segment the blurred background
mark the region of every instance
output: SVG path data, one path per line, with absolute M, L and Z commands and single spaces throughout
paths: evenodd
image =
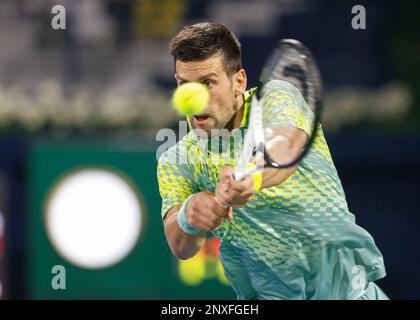
M 419 242 L 420 211 L 418 204 L 420 197 L 420 34 L 418 22 L 419 2 L 412 0 L 397 1 L 269 0 L 88 0 L 1 0 L 0 5 L 0 298 L 5 299 L 89 299 L 112 298 L 144 299 L 235 298 L 218 260 L 218 241 L 212 238 L 194 259 L 182 262 L 172 257 L 165 240 L 160 215 L 160 200 L 156 178 L 156 149 L 163 141 L 156 141 L 156 133 L 163 128 L 178 128 L 178 119 L 170 106 L 169 98 L 175 87 L 173 61 L 168 52 L 169 41 L 181 26 L 207 20 L 223 22 L 237 34 L 242 44 L 244 66 L 248 74 L 250 87 L 254 86 L 265 59 L 280 38 L 297 38 L 312 50 L 320 66 L 325 86 L 324 130 L 351 209 L 360 225 L 371 233 L 384 256 L 388 276 L 377 282 L 392 299 L 420 299 L 420 279 L 416 273 L 420 257 Z M 53 5 L 62 4 L 66 10 L 66 30 L 54 30 L 51 26 Z M 366 8 L 366 30 L 353 30 L 351 23 L 353 6 L 360 4 Z M 64 266 L 65 274 L 57 272 L 54 266 Z

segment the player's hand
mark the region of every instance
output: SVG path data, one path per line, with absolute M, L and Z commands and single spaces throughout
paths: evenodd
M 213 193 L 207 192 L 200 192 L 193 196 L 188 203 L 186 215 L 187 221 L 192 227 L 196 227 L 203 231 L 214 231 L 218 229 L 226 218 L 231 214 L 231 208 L 226 208 L 221 205 L 217 202 Z
M 246 176 L 242 179 L 238 181 L 234 180 L 233 177 L 234 169 L 231 167 L 226 167 L 221 170 L 220 176 L 220 180 L 219 184 L 216 189 L 215 195 L 218 201 L 222 203 L 223 205 L 235 208 L 242 208 L 252 197 L 256 192 L 253 186 L 253 176 Z

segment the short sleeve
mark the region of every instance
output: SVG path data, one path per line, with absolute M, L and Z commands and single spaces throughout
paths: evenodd
M 157 175 L 160 195 L 162 199 L 161 215 L 162 219 L 170 209 L 175 206 L 180 205 L 191 195 L 196 192 L 195 189 L 193 180 L 189 172 L 186 164 L 180 164 L 175 161 L 172 161 L 171 157 L 166 153 L 164 153 L 159 160 L 157 171 Z
M 265 127 L 273 129 L 283 126 L 290 126 L 298 128 L 302 130 L 310 136 L 313 128 L 314 115 L 297 88 L 288 82 L 279 80 L 274 80 L 265 85 L 263 97 L 263 122 Z

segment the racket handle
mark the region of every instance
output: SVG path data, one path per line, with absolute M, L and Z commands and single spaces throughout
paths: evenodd
M 255 192 L 257 192 L 261 189 L 263 180 L 262 174 L 261 170 L 265 167 L 261 166 L 257 166 L 257 165 L 251 162 L 250 162 L 245 166 L 245 170 L 236 174 L 235 175 L 235 172 L 233 177 L 235 180 L 239 180 L 248 175 L 253 177 L 253 187 Z
M 258 167 L 259 166 L 255 166 L 251 168 L 250 168 L 240 172 L 241 171 L 235 171 L 233 177 L 236 180 L 240 180 L 245 177 L 245 176 L 254 174 L 255 173 L 260 170 Z

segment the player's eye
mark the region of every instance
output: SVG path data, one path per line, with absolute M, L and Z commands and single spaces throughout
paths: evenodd
M 209 88 L 213 86 L 215 84 L 214 81 L 210 80 L 206 80 L 202 83 L 204 84 Z

